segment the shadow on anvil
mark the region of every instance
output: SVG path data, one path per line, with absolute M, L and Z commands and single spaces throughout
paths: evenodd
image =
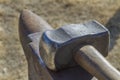
M 106 25 L 106 26 L 110 32 L 110 49 L 111 51 L 116 44 L 117 44 L 116 41 L 119 37 L 120 31 L 120 7 L 113 16 L 113 17 L 110 18 Z

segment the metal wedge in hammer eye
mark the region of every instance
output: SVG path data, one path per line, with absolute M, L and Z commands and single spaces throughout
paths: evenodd
M 46 22 L 40 17 L 30 11 L 26 10 L 25 10 L 21 13 L 20 17 L 19 28 L 20 38 L 28 63 L 28 72 L 29 80 L 91 80 L 94 75 L 99 80 L 119 80 L 120 78 L 120 74 L 104 57 L 108 56 L 109 36 L 109 31 L 102 25 L 96 21 L 90 21 L 86 23 L 80 24 L 73 24 L 67 25 L 55 30 Z

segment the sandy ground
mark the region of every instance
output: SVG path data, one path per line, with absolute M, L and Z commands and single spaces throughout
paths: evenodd
M 72 23 L 80 23 L 91 20 L 96 20 L 103 24 L 104 25 L 110 30 L 111 34 L 111 38 L 110 49 L 109 54 L 107 58 L 112 64 L 114 66 L 119 70 L 120 70 L 120 0 L 0 0 L 0 80 L 28 80 L 27 71 L 27 63 L 22 49 L 19 41 L 18 28 L 18 21 L 20 12 L 24 9 L 28 9 L 43 17 L 45 20 L 55 28 L 60 27 L 60 26 Z

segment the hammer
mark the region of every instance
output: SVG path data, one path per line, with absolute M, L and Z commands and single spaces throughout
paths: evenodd
M 120 74 L 104 57 L 108 56 L 109 36 L 109 31 L 102 25 L 96 21 L 91 21 L 87 23 L 79 24 L 73 24 L 67 25 L 55 30 L 46 22 L 35 14 L 30 11 L 26 10 L 25 10 L 20 14 L 19 27 L 20 39 L 28 62 L 29 80 L 39 80 L 42 74 L 42 79 L 44 80 L 89 80 L 91 79 L 91 75 L 94 76 L 100 80 L 119 80 L 120 78 Z M 65 72 L 71 75 L 68 75 L 69 77 L 73 75 L 67 72 L 71 72 L 74 73 L 74 71 L 81 71 L 81 72 L 77 72 L 74 78 L 72 79 L 68 78 L 58 79 L 60 78 L 59 76 L 63 74 L 66 75 Z M 80 75 L 81 73 L 82 72 L 86 74 L 84 75 L 89 78 L 85 79 L 85 78 L 80 78 L 78 79 L 78 77 L 75 79 L 76 75 Z M 84 69 L 76 68 L 79 64 Z M 64 71 L 61 74 L 60 71 Z M 64 70 L 69 69 L 66 71 Z

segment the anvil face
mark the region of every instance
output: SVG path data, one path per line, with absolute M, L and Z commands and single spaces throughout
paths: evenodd
M 55 30 L 50 30 L 43 33 L 42 38 L 40 42 L 40 46 L 41 56 L 45 62 L 47 66 L 51 69 L 56 70 L 64 68 L 69 67 L 75 66 L 76 64 L 73 59 L 73 56 L 77 50 L 79 50 L 82 46 L 90 44 L 91 45 L 95 47 L 103 56 L 107 56 L 108 52 L 109 38 L 109 33 L 107 29 L 102 25 L 99 23 L 95 21 L 90 21 L 90 22 L 82 24 L 75 24 L 67 25 Z

